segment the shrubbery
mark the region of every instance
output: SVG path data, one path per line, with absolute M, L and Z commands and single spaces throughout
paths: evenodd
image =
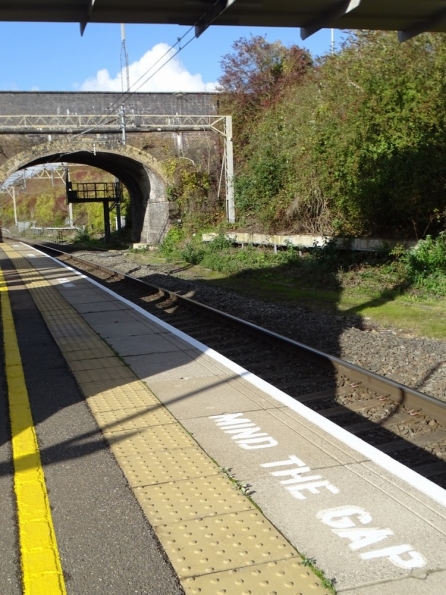
M 443 231 L 438 237 L 434 238 L 428 235 L 425 240 L 419 241 L 416 247 L 403 254 L 402 259 L 406 267 L 408 276 L 412 284 L 416 287 L 422 288 L 432 293 L 446 295 L 446 235 Z
M 235 246 L 222 231 L 211 242 L 203 243 L 200 235 L 186 239 L 182 230 L 177 227 L 169 232 L 160 248 L 160 253 L 168 259 L 178 259 L 194 265 L 198 265 L 228 275 L 234 275 L 264 269 L 267 274 L 273 274 L 277 267 L 286 272 L 287 277 L 302 281 L 306 286 L 322 289 L 338 289 L 343 284 L 361 287 L 372 293 L 392 292 L 397 293 L 416 291 L 431 295 L 446 296 L 446 233 L 442 233 L 436 238 L 429 236 L 417 243 L 417 247 L 410 250 L 398 247 L 391 251 L 384 249 L 375 253 L 368 253 L 340 250 L 332 242 L 306 249 L 298 249 L 291 246 L 275 251 L 270 247 L 247 245 L 243 247 Z
M 184 238 L 184 233 L 180 227 L 174 227 L 169 230 L 159 248 L 160 253 L 167 258 L 178 255 L 179 247 L 180 242 L 182 242 Z
M 204 243 L 201 240 L 201 234 L 185 240 L 183 232 L 177 229 L 171 229 L 160 247 L 160 253 L 167 258 L 178 258 L 195 265 L 199 265 L 222 273 L 233 274 L 252 269 L 257 269 L 275 265 L 289 263 L 296 260 L 299 252 L 291 247 L 276 253 L 271 249 L 249 245 L 242 248 L 233 246 L 232 242 L 225 236 L 224 232 L 218 233 L 213 241 Z
M 360 31 L 351 35 L 340 50 L 324 57 L 313 68 L 309 62 L 296 78 L 287 79 L 287 72 L 282 69 L 277 79 L 272 76 L 277 65 L 276 48 L 270 43 L 271 66 L 264 55 L 268 45 L 254 38 L 263 52 L 261 68 L 255 64 L 255 43 L 234 45 L 235 55 L 243 66 L 248 49 L 252 54 L 256 76 L 267 82 L 259 88 L 248 85 L 249 93 L 228 85 L 226 72 L 223 77 L 226 105 L 236 113 L 234 132 L 236 163 L 235 187 L 237 216 L 251 229 L 261 232 L 285 232 L 416 238 L 438 233 L 445 228 L 446 206 L 446 36 L 441 34 L 423 34 L 404 44 L 399 43 L 394 33 Z

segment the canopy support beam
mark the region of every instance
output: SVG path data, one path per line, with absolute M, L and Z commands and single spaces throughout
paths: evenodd
M 362 0 L 343 0 L 335 4 L 327 11 L 323 13 L 315 19 L 309 22 L 306 26 L 301 28 L 301 39 L 304 40 L 323 28 L 331 26 L 332 23 L 346 14 L 357 8 L 360 4 Z
M 195 26 L 195 36 L 196 38 L 200 37 L 203 32 L 212 24 L 214 20 L 224 12 L 233 4 L 237 1 L 235 0 L 219 0 L 201 17 Z
M 89 21 L 92 13 L 95 2 L 95 0 L 88 0 L 88 5 L 84 19 L 82 20 L 80 24 L 80 28 L 81 36 L 82 36 Z
M 416 36 L 422 33 L 430 31 L 434 28 L 441 23 L 446 20 L 446 9 L 444 9 L 432 15 L 432 17 L 425 21 L 419 22 L 415 24 L 407 29 L 403 31 L 398 31 L 398 38 L 400 42 L 407 41 Z

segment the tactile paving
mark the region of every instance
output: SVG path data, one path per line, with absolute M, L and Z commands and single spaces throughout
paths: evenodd
M 69 337 L 55 339 L 57 343 L 65 354 L 67 352 L 82 352 L 84 353 L 89 350 L 96 354 L 96 349 L 98 349 L 101 344 L 99 339 L 96 337 L 81 341 L 77 338 Z M 110 350 L 109 347 L 105 353 L 110 356 Z M 50 329 L 52 327 L 49 325 Z
M 193 447 L 197 445 L 191 436 L 185 432 L 183 428 L 177 423 L 162 425 L 155 425 L 151 427 L 139 429 L 137 433 L 133 433 L 117 431 L 111 432 L 107 437 L 113 451 L 117 455 L 128 456 L 137 455 L 144 452 L 153 452 L 159 450 L 183 448 Z M 121 440 L 127 436 L 129 436 L 127 440 Z
M 100 393 L 105 393 L 109 391 L 113 391 L 123 385 L 126 385 L 130 383 L 131 375 L 121 380 L 112 378 L 105 378 L 101 380 L 89 381 L 90 382 L 81 381 L 78 377 L 78 373 L 75 373 L 76 378 L 81 387 L 83 394 L 88 397 L 96 395 Z
M 262 514 L 254 509 L 184 522 L 156 526 L 155 531 L 161 540 L 174 567 L 180 578 L 213 573 L 227 569 L 296 557 L 296 551 Z
M 130 485 L 136 487 L 207 476 L 218 473 L 218 468 L 199 447 L 190 447 L 185 449 L 165 450 L 144 453 L 127 457 L 121 456 L 117 457 Z
M 95 412 L 96 421 L 106 436 L 111 433 L 130 431 L 148 427 L 169 424 L 176 422 L 175 418 L 160 404 L 148 405 L 142 408 L 121 409 L 110 411 Z
M 80 360 L 73 360 L 69 362 L 70 369 L 74 372 L 77 372 L 93 370 L 96 372 L 100 370 L 107 371 L 107 373 L 111 372 L 116 369 L 116 357 L 111 357 L 107 357 L 97 358 L 91 358 Z
M 118 386 L 105 392 L 97 393 L 88 397 L 87 401 L 90 407 L 95 413 L 111 411 L 115 411 L 123 409 L 131 409 L 146 410 L 151 406 L 158 406 L 159 402 L 156 397 L 142 387 L 139 389 L 132 389 L 130 385 Z M 175 420 L 169 413 L 169 419 L 174 422 Z
M 157 525 L 184 521 L 246 510 L 254 510 L 254 506 L 250 502 L 238 489 L 236 485 L 225 476 L 219 475 L 188 480 L 173 482 L 139 488 L 135 488 L 134 492 L 142 508 L 152 525 Z
M 208 575 L 204 575 L 186 579 L 182 581 L 182 585 L 187 595 L 250 595 L 327 595 L 328 591 L 323 587 L 319 578 L 297 557 L 287 560 L 281 560 L 253 566 L 233 569 Z
M 71 344 L 69 349 L 63 348 L 64 358 L 69 362 L 88 360 L 96 358 L 100 361 L 98 358 L 105 358 L 110 356 L 110 349 L 101 342 L 99 340 L 97 344 L 91 343 L 88 348 L 79 349 L 75 343 Z
M 53 322 L 56 327 L 61 327 L 62 325 L 60 317 L 61 312 L 64 312 L 64 324 L 70 323 L 73 324 L 77 322 L 76 317 L 71 313 L 66 311 L 66 305 L 65 308 L 60 307 L 51 311 L 46 312 L 46 317 Z
M 127 384 L 134 380 L 134 373 L 124 365 L 116 365 L 112 368 L 101 369 L 78 370 L 76 373 L 76 377 L 79 383 L 81 384 L 93 382 L 100 382 L 105 381 L 118 380 L 120 384 L 123 383 Z
M 51 331 L 55 339 L 62 339 L 68 337 L 72 339 L 74 338 L 78 340 L 88 340 L 90 336 L 90 329 L 83 327 L 78 327 L 74 324 L 60 325 L 52 325 Z

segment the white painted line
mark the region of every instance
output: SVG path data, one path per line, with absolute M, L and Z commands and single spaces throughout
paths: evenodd
M 57 281 L 61 284 L 62 284 L 66 287 L 75 287 L 74 283 L 72 283 L 69 279 L 65 278 L 59 278 L 55 280 Z
M 23 246 L 29 249 L 31 247 L 27 244 L 22 242 L 18 245 L 13 245 L 13 247 L 20 248 Z M 35 248 L 34 247 L 35 252 L 39 253 L 42 256 L 49 258 L 50 257 L 46 254 Z M 26 254 L 26 256 L 32 257 L 36 257 L 36 254 L 34 253 L 28 253 L 30 254 Z
M 62 263 L 53 257 L 44 253 L 38 249 L 36 248 L 34 250 L 42 256 L 49 258 L 59 265 L 59 266 L 63 267 L 72 272 L 77 276 L 84 279 L 88 279 L 88 277 L 71 267 L 63 263 Z M 22 245 L 29 247 L 27 244 L 22 243 Z M 36 256 L 31 254 L 30 254 L 27 256 Z
M 130 307 L 159 326 L 168 330 L 173 334 L 220 363 L 241 377 L 288 407 L 318 427 L 366 457 L 384 469 L 442 505 L 446 507 L 446 490 L 420 475 L 362 440 L 356 436 L 310 409 L 290 396 L 248 371 L 212 349 L 145 311 L 141 308 L 90 278 L 86 278 L 90 282 Z M 67 266 L 57 261 L 62 266 Z

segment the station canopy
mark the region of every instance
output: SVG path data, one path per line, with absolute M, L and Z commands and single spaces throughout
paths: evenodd
M 0 21 L 59 22 L 78 22 L 83 32 L 88 23 L 130 23 L 194 25 L 197 37 L 210 25 L 229 25 L 275 27 L 296 27 L 301 29 L 301 37 L 304 39 L 322 28 L 385 30 L 397 30 L 401 42 L 425 31 L 446 32 L 446 0 L 229 0 L 0 0 Z

